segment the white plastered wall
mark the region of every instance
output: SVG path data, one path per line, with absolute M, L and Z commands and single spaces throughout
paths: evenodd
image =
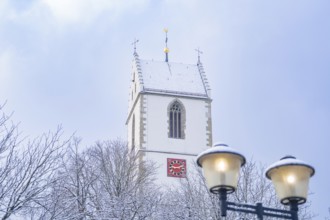
M 140 125 L 141 121 L 141 96 L 139 95 L 141 91 L 143 86 L 141 85 L 139 77 L 137 71 L 136 67 L 133 63 L 132 70 L 131 81 L 130 85 L 129 94 L 129 99 L 127 128 L 128 146 L 131 147 L 132 145 L 132 130 L 133 116 L 135 116 L 135 147 L 139 148 L 141 142 L 140 137 L 141 129 Z
M 141 130 L 141 125 L 140 127 L 141 121 L 141 107 L 140 109 L 141 103 L 141 96 L 138 96 L 140 97 L 136 100 L 135 107 L 136 108 L 132 109 L 129 119 L 127 123 L 127 127 L 128 135 L 127 133 L 128 141 L 128 146 L 131 147 L 132 145 L 132 133 L 133 115 L 135 119 L 135 144 L 134 144 L 137 149 L 141 148 L 140 147 L 139 143 L 141 142 L 140 137 L 141 132 L 144 132 L 142 131 Z
M 167 158 L 185 159 L 187 163 L 187 173 L 189 173 L 195 169 L 193 164 L 192 164 L 196 157 L 196 155 L 210 147 L 208 142 L 209 134 L 207 122 L 210 116 L 211 118 L 208 100 L 201 99 L 172 97 L 163 95 L 155 95 L 149 94 L 144 96 L 144 104 L 145 112 L 143 116 L 146 119 L 144 132 L 145 138 L 145 144 L 143 144 L 144 159 L 155 161 L 158 170 L 156 178 L 157 183 L 168 185 L 177 184 L 181 178 L 171 177 L 167 177 Z M 185 123 L 185 138 L 183 139 L 168 138 L 168 107 L 176 98 L 184 105 L 186 118 Z
M 207 121 L 210 116 L 209 113 L 208 105 L 204 99 L 182 98 L 178 98 L 160 95 L 145 95 L 146 109 L 146 130 L 145 132 L 146 138 L 145 150 L 167 151 L 172 152 L 192 154 L 197 154 L 206 149 L 208 144 L 207 125 L 208 127 Z M 168 107 L 176 98 L 184 105 L 186 118 L 185 123 L 185 138 L 183 139 L 168 138 Z
M 196 156 L 181 155 L 169 154 L 163 153 L 163 154 L 151 152 L 146 152 L 148 153 L 145 153 L 144 159 L 150 160 L 154 162 L 155 162 L 157 171 L 156 174 L 155 182 L 160 185 L 168 187 L 174 186 L 178 184 L 181 180 L 184 180 L 184 178 L 174 177 L 168 177 L 167 174 L 167 158 L 182 159 L 186 160 L 186 164 L 187 174 L 195 173 L 196 171 L 195 160 Z

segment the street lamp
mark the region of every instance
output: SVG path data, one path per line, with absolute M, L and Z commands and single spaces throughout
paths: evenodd
M 233 193 L 237 188 L 240 167 L 244 166 L 246 160 L 244 156 L 236 150 L 224 144 L 215 144 L 214 147 L 210 148 L 198 155 L 196 163 L 197 161 L 198 166 L 202 167 L 208 188 L 213 194 L 219 194 L 221 216 L 223 217 L 227 216 L 227 210 L 253 214 L 256 214 L 259 220 L 263 220 L 263 216 L 267 216 L 294 220 L 298 220 L 298 205 L 306 202 L 307 197 L 308 185 L 310 177 L 314 175 L 315 169 L 306 163 L 291 156 L 287 156 L 267 168 L 266 173 L 266 177 L 272 180 L 277 194 L 282 204 L 286 205 L 290 205 L 290 210 L 285 210 L 263 207 L 261 202 L 255 205 L 245 204 L 241 204 L 227 201 L 227 194 Z

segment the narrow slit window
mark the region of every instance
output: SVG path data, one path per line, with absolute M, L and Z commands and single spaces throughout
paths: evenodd
M 136 148 L 135 147 L 135 115 L 133 115 L 132 128 L 132 141 L 131 139 L 132 143 L 132 149 Z
M 178 114 L 178 137 L 181 138 L 181 114 L 182 113 Z
M 173 137 L 173 112 L 170 112 L 170 123 L 169 121 L 170 125 L 170 137 Z

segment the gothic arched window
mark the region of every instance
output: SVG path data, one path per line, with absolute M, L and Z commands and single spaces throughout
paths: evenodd
M 185 111 L 183 105 L 177 100 L 175 100 L 175 101 L 171 103 L 168 110 L 169 116 L 169 137 L 172 138 L 177 138 L 182 139 L 184 138 L 185 118 Z

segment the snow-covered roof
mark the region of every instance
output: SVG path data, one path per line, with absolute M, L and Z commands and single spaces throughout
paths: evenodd
M 164 94 L 178 94 L 178 95 L 195 97 L 204 98 L 210 98 L 209 90 L 209 86 L 201 63 L 194 65 L 160 61 L 142 60 L 136 56 L 136 62 L 137 68 L 143 84 L 143 92 L 157 93 Z
M 232 148 L 225 144 L 219 143 L 215 143 L 214 146 L 208 149 L 203 152 L 200 153 L 197 157 L 196 161 L 198 165 L 198 166 L 202 167 L 200 163 L 200 159 L 205 156 L 207 155 L 214 154 L 220 154 L 224 153 L 233 154 L 237 155 L 241 157 L 242 162 L 241 166 L 243 166 L 245 164 L 246 160 L 244 156 L 238 151 L 236 149 Z
M 285 166 L 291 166 L 289 165 L 296 166 L 302 166 L 307 167 L 311 169 L 311 176 L 313 176 L 315 172 L 315 168 L 305 162 L 301 160 L 294 158 L 296 157 L 291 156 L 287 156 L 269 166 L 266 170 L 265 175 L 268 179 L 271 179 L 269 175 L 269 172 L 274 169 Z

